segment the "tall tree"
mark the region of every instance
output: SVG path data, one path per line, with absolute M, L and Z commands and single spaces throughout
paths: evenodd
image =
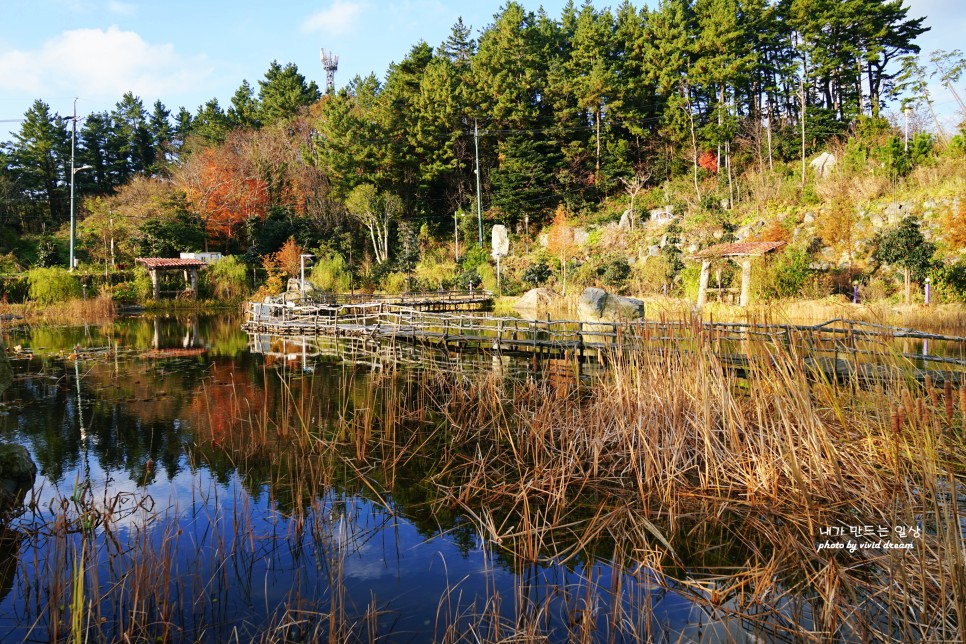
M 259 118 L 264 125 L 295 116 L 305 107 L 314 103 L 320 99 L 321 93 L 315 81 L 307 82 L 294 63 L 288 63 L 284 67 L 274 60 L 265 75 L 264 80 L 259 80 Z
M 253 87 L 244 79 L 241 85 L 236 91 L 231 100 L 231 106 L 227 112 L 227 116 L 233 128 L 256 128 L 260 126 L 259 113 L 260 107 L 256 99 Z
M 110 116 L 113 122 L 114 134 L 118 139 L 119 147 L 119 172 L 121 180 L 125 181 L 135 174 L 147 173 L 154 167 L 156 156 L 151 133 L 148 123 L 148 115 L 140 98 L 128 91 L 116 105 Z
M 49 224 L 57 224 L 67 219 L 66 186 L 68 181 L 70 152 L 70 137 L 60 116 L 52 112 L 46 103 L 37 99 L 26 112 L 19 131 L 15 133 L 13 141 L 8 144 L 7 162 L 8 170 L 25 198 L 32 204 L 35 216 L 26 221 L 29 231 L 38 232 Z
M 377 263 L 385 263 L 389 258 L 389 237 L 391 224 L 401 216 L 403 208 L 402 200 L 396 195 L 389 192 L 380 192 L 374 184 L 359 184 L 347 197 L 345 205 L 349 214 L 356 219 L 368 230 Z

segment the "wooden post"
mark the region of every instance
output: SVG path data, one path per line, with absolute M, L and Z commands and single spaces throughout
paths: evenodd
M 749 303 L 751 274 L 751 257 L 744 257 L 741 262 L 741 288 L 739 305 L 742 307 L 747 307 Z
M 152 285 L 152 291 L 154 300 L 159 298 L 159 277 L 156 269 L 151 268 L 149 272 L 150 277 Z
M 708 282 L 709 282 L 711 261 L 710 259 L 703 259 L 699 282 L 699 289 L 697 303 L 697 307 L 700 308 L 704 306 L 706 302 Z

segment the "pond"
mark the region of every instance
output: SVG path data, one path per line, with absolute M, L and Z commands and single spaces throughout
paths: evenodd
M 445 454 L 506 449 L 499 445 L 448 446 L 442 427 L 453 419 L 425 410 L 419 380 L 482 372 L 533 378 L 532 367 L 501 359 L 399 350 L 395 355 L 364 344 L 249 338 L 236 315 L 125 317 L 106 327 L 33 328 L 11 331 L 4 339 L 15 350 L 13 386 L 3 395 L 0 438 L 26 446 L 40 471 L 22 512 L 7 521 L 0 542 L 0 636 L 1 640 L 91 639 L 251 640 L 380 639 L 387 641 L 494 640 L 509 636 L 541 636 L 553 641 L 702 640 L 780 638 L 793 626 L 812 629 L 814 608 L 807 592 L 739 610 L 733 575 L 749 562 L 777 554 L 752 534 L 759 524 L 737 516 L 727 533 L 697 517 L 654 527 L 677 550 L 673 562 L 622 541 L 619 529 L 587 530 L 603 511 L 618 511 L 619 492 L 574 501 L 574 510 L 554 533 L 507 527 L 521 517 L 503 510 L 497 497 L 472 509 L 453 500 L 458 483 L 441 466 Z M 547 361 L 536 374 L 567 391 L 580 390 L 580 378 L 561 361 Z M 365 436 L 390 430 L 406 436 L 374 445 Z

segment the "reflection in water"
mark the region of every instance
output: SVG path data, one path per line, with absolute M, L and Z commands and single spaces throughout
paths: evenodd
M 478 356 L 356 340 L 247 336 L 233 316 L 122 319 L 104 328 L 36 328 L 12 342 L 32 349 L 32 357 L 15 361 L 15 382 L 5 398 L 15 412 L 0 418 L 0 436 L 28 447 L 43 476 L 13 538 L 0 541 L 0 628 L 11 636 L 65 637 L 70 631 L 69 607 L 79 596 L 98 608 L 84 627 L 93 639 L 152 638 L 219 640 L 274 632 L 281 638 L 396 636 L 417 641 L 460 635 L 488 640 L 528 622 L 555 642 L 612 634 L 617 640 L 777 638 L 797 624 L 812 628 L 809 602 L 759 603 L 750 622 L 745 595 L 754 592 L 753 581 L 730 584 L 724 580 L 750 563 L 780 556 L 739 519 L 657 525 L 654 530 L 671 536 L 672 559 L 642 547 L 648 535 L 621 538 L 635 509 L 600 491 L 571 498 L 566 529 L 535 545 L 531 534 L 514 536 L 525 546 L 510 548 L 476 529 L 481 522 L 510 528 L 526 518 L 497 500 L 468 516 L 447 492 L 467 482 L 441 470 L 440 453 L 517 449 L 517 445 L 449 445 L 444 418 L 429 415 L 417 380 L 428 365 L 457 382 L 472 370 L 496 379 L 542 376 L 559 399 L 573 396 L 586 382 L 586 369 L 565 360 L 523 363 L 498 355 Z M 580 531 L 607 512 L 607 529 L 588 536 Z M 537 495 L 526 511 L 544 512 Z M 393 441 L 369 441 L 369 437 L 392 434 Z M 396 396 L 417 399 L 397 406 Z

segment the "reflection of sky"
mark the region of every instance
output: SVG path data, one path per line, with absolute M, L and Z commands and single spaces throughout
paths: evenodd
M 502 597 L 501 613 L 508 620 L 516 609 L 514 585 L 528 577 L 533 586 L 526 593 L 538 606 L 547 601 L 548 628 L 556 629 L 555 641 L 566 641 L 569 615 L 588 601 L 602 623 L 608 613 L 611 569 L 599 564 L 588 574 L 580 567 L 532 566 L 520 577 L 475 538 L 475 547 L 463 551 L 452 534 L 430 536 L 405 516 L 406 508 L 395 508 L 397 514 L 349 492 L 329 489 L 300 517 L 282 512 L 265 485 L 252 498 L 236 468 L 219 481 L 208 464 L 189 464 L 184 448 L 200 439 L 180 414 L 191 401 L 191 391 L 181 391 L 179 405 L 157 405 L 152 414 L 170 413 L 147 428 L 134 410 L 148 401 L 123 398 L 109 388 L 110 380 L 81 377 L 81 402 L 78 406 L 74 362 L 50 363 L 56 366 L 32 375 L 38 382 L 31 407 L 2 425 L 8 436 L 36 450 L 45 449 L 62 457 L 60 476 L 39 476 L 35 490 L 37 505 L 47 519 L 62 500 L 71 498 L 79 481 L 91 481 L 87 508 L 103 513 L 109 498 L 127 500 L 114 508 L 111 530 L 125 556 L 144 551 L 133 545 L 146 537 L 149 557 L 171 557 L 170 597 L 181 604 L 178 639 L 220 639 L 236 628 L 252 636 L 276 619 L 286 606 L 297 605 L 316 614 L 324 614 L 342 586 L 349 620 L 359 620 L 375 597 L 382 631 L 411 634 L 416 642 L 431 638 L 440 604 L 456 615 L 480 615 L 496 590 Z M 22 588 L 45 588 L 49 581 L 27 564 L 19 572 L 27 575 L 0 604 L 0 638 L 19 636 L 37 619 L 42 625 L 47 617 L 33 612 Z M 137 374 L 157 388 L 174 388 L 185 373 L 204 374 L 215 364 L 210 357 L 203 360 L 165 360 L 151 363 L 155 370 Z M 681 594 L 654 595 L 654 620 L 678 625 L 671 631 L 685 635 L 686 625 L 699 618 L 691 601 Z M 132 564 L 108 567 L 109 540 L 101 527 L 97 532 L 98 578 L 102 594 L 120 588 L 117 575 Z M 144 461 L 156 446 L 150 431 L 166 431 L 165 440 L 182 450 L 170 467 L 155 462 L 149 476 Z M 21 562 L 46 561 L 51 553 L 42 534 L 22 547 Z M 150 327 L 142 332 L 129 322 L 125 332 L 145 345 L 150 339 Z M 647 577 L 636 581 L 625 575 L 627 592 L 641 596 Z M 182 322 L 174 321 L 161 335 L 180 342 Z M 119 603 L 106 602 L 102 609 L 110 622 Z M 319 363 L 317 377 L 342 367 Z M 140 440 L 131 450 L 109 441 Z M 128 353 L 119 363 L 122 370 L 137 359 Z M 55 428 L 34 425 L 45 420 L 64 424 Z M 66 335 L 62 342 L 78 342 L 76 335 Z M 48 338 L 44 343 L 54 352 L 57 344 Z M 77 506 L 69 501 L 71 516 L 77 517 Z M 79 412 L 86 420 L 83 440 Z M 586 590 L 594 584 L 605 590 Z

